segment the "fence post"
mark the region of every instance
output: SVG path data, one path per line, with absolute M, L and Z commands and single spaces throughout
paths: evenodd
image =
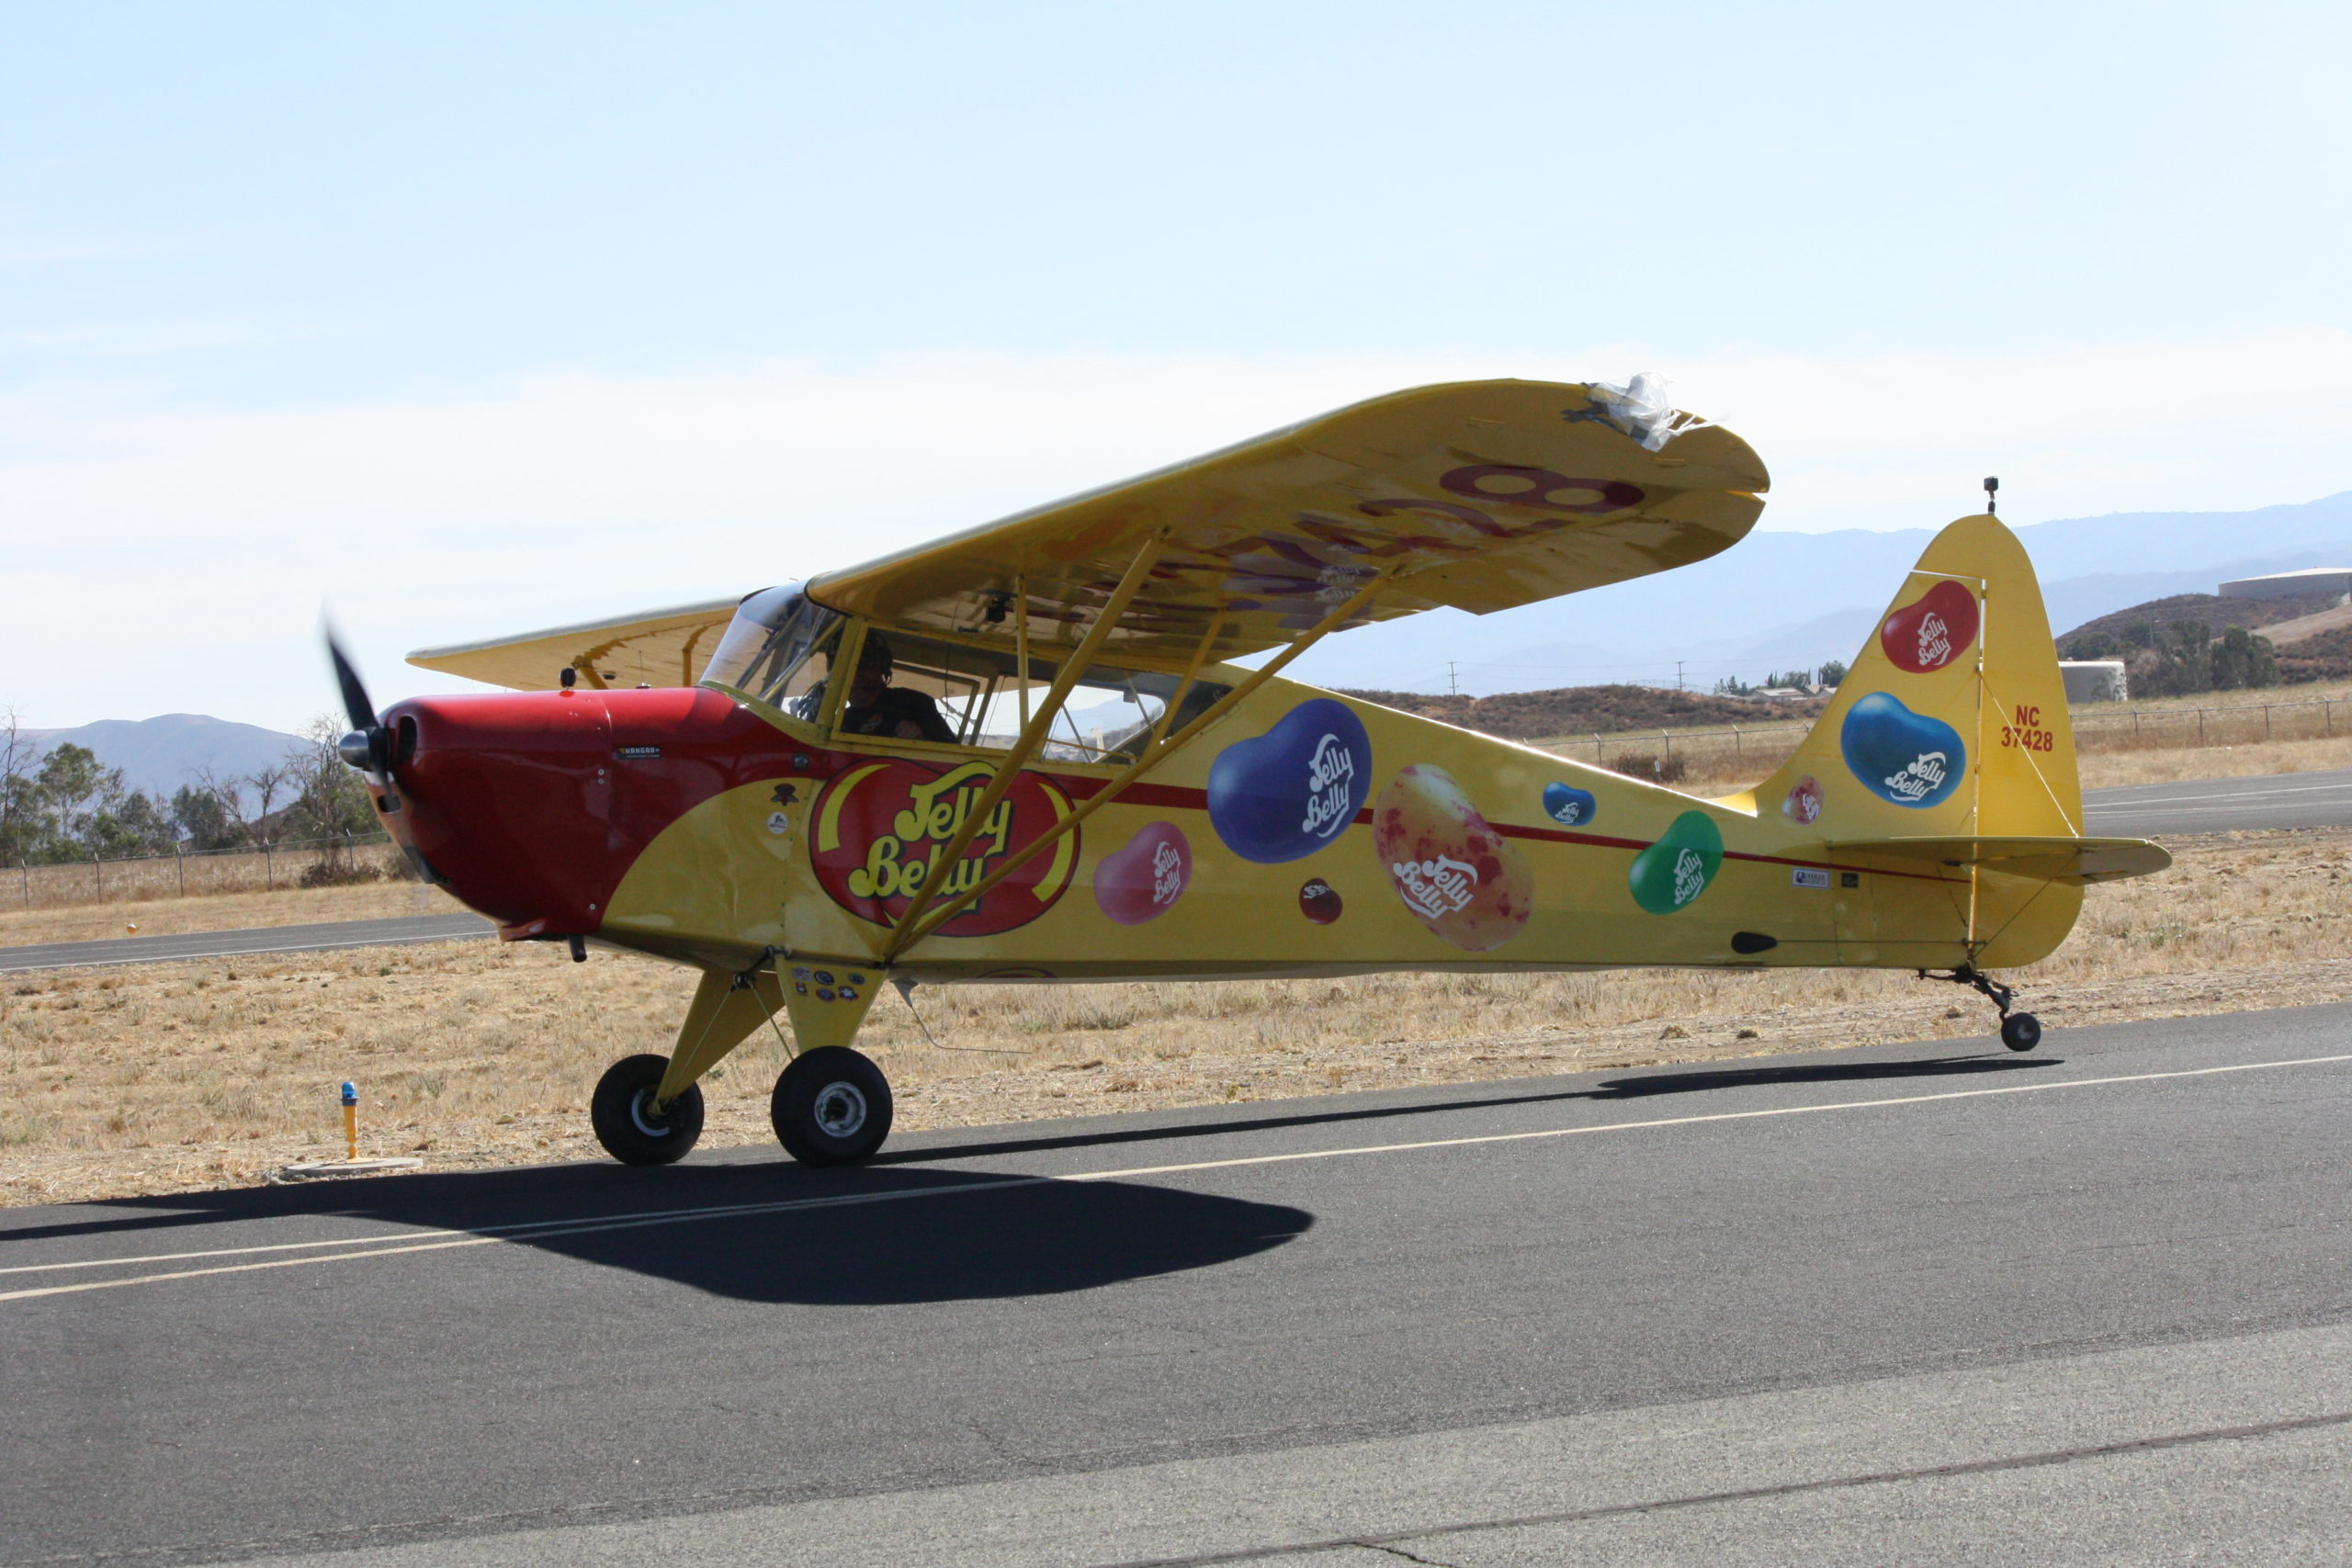
M 96 884 L 96 899 L 102 903 L 104 895 L 102 861 L 97 853 L 94 852 L 92 856 Z
M 1595 747 L 1595 767 L 1602 766 L 1604 754 L 1601 738 L 1599 732 L 1594 732 L 1592 738 Z
M 274 889 L 274 856 L 273 848 L 269 840 L 265 840 L 264 845 L 265 854 L 265 890 Z
M 20 858 L 20 874 L 22 881 L 23 904 L 27 909 L 30 908 L 28 863 Z
M 2206 744 L 2206 726 L 2205 719 L 2206 710 L 2201 706 L 2197 711 L 2199 722 L 2199 747 L 2203 748 Z
M 2266 743 L 2271 739 L 2272 732 L 2271 705 L 2264 704 L 2263 708 L 2265 716 L 2265 732 Z
M 177 874 L 178 894 L 182 897 L 186 896 L 185 869 L 186 855 L 183 845 L 175 841 L 175 867 Z

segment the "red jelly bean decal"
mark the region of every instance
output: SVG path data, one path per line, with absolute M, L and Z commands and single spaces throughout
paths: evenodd
M 1973 645 L 1979 626 L 1979 607 L 1975 595 L 1961 583 L 1947 579 L 1928 590 L 1919 600 L 1891 614 L 1881 626 L 1880 640 L 1884 653 L 1899 669 L 1915 673 L 1927 673 L 1947 667 Z
M 1311 922 L 1320 925 L 1328 925 L 1339 919 L 1343 911 L 1343 901 L 1340 895 L 1322 877 L 1307 879 L 1299 891 L 1299 904 L 1302 914 Z

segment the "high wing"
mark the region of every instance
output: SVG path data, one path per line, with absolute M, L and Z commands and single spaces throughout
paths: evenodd
M 729 598 L 472 643 L 417 650 L 407 657 L 411 664 L 517 690 L 556 690 L 565 667 L 576 670 L 590 687 L 692 685 L 740 604 Z
M 1499 379 L 1422 387 L 1373 399 L 1210 454 L 809 581 L 811 600 L 899 628 L 1012 642 L 1022 621 L 1041 654 L 1079 642 L 1141 555 L 1156 550 L 1148 577 L 1099 644 L 1103 654 L 1151 663 L 1227 660 L 1295 643 L 1339 606 L 1373 588 L 1342 625 L 1356 626 L 1448 605 L 1480 615 L 1681 566 L 1710 557 L 1743 538 L 1761 511 L 1770 477 L 1752 448 L 1726 430 L 1612 388 Z M 692 684 L 735 605 L 730 600 L 412 654 L 410 663 L 519 689 L 548 689 L 568 664 L 592 684 Z
M 1502 380 L 1423 387 L 1368 400 L 1189 461 L 810 581 L 808 596 L 831 607 L 912 630 L 1005 636 L 1002 610 L 1019 594 L 1041 642 L 1074 641 L 1148 542 L 1164 538 L 1163 550 L 1104 650 L 1178 662 L 1195 655 L 1215 619 L 1224 616 L 1209 659 L 1230 659 L 1289 643 L 1384 572 L 1388 580 L 1346 623 L 1354 626 L 1446 605 L 1483 614 L 1691 563 L 1743 538 L 1760 512 L 1769 477 L 1757 454 L 1730 432 L 1662 408 L 1628 413 L 1625 399 L 1584 385 Z

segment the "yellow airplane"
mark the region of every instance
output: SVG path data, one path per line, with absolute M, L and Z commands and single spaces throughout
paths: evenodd
M 2067 936 L 2086 883 L 2159 871 L 2170 859 L 2153 843 L 2084 836 L 2076 765 L 2052 637 L 2025 551 L 1990 513 L 1951 523 L 1924 552 L 1826 712 L 1784 767 L 1749 792 L 1708 800 L 1279 678 L 1286 664 L 1330 633 L 1442 605 L 1486 613 L 1700 561 L 1738 542 L 1759 515 L 1768 474 L 1744 441 L 1634 389 L 1495 380 L 1408 389 L 862 566 L 716 604 L 414 654 L 410 661 L 513 690 L 404 701 L 378 715 L 341 651 L 332 653 L 354 728 L 343 747 L 415 865 L 516 939 L 607 943 L 695 966 L 701 977 L 670 1055 L 629 1055 L 603 1075 L 591 1116 L 605 1148 L 630 1164 L 675 1161 L 700 1134 L 700 1077 L 781 1010 L 794 1048 L 771 1102 L 783 1146 L 813 1166 L 865 1160 L 890 1129 L 889 1085 L 852 1043 L 884 985 L 1329 976 L 1396 969 L 1858 966 L 1940 971 L 1993 999 L 2011 1049 L 2032 1049 L 2041 1029 L 1984 971 L 2039 960 Z

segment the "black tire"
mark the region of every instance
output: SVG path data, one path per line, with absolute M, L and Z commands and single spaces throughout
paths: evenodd
M 2000 1030 L 2001 1042 L 2009 1049 L 2016 1052 L 2032 1051 L 2041 1043 L 2042 1031 L 2038 1020 L 2030 1013 L 2012 1013 L 2003 1021 Z
M 655 1166 L 677 1162 L 695 1145 L 704 1125 L 703 1098 L 698 1085 L 688 1087 L 655 1117 L 649 1104 L 669 1066 L 669 1057 L 645 1053 L 619 1060 L 602 1077 L 591 1099 L 591 1120 L 597 1139 L 615 1158 L 631 1166 Z
M 783 1146 L 797 1162 L 813 1167 L 830 1167 L 862 1163 L 878 1150 L 890 1130 L 894 1106 L 886 1077 L 869 1059 L 849 1047 L 815 1048 L 796 1057 L 779 1077 L 771 1101 L 772 1124 Z

